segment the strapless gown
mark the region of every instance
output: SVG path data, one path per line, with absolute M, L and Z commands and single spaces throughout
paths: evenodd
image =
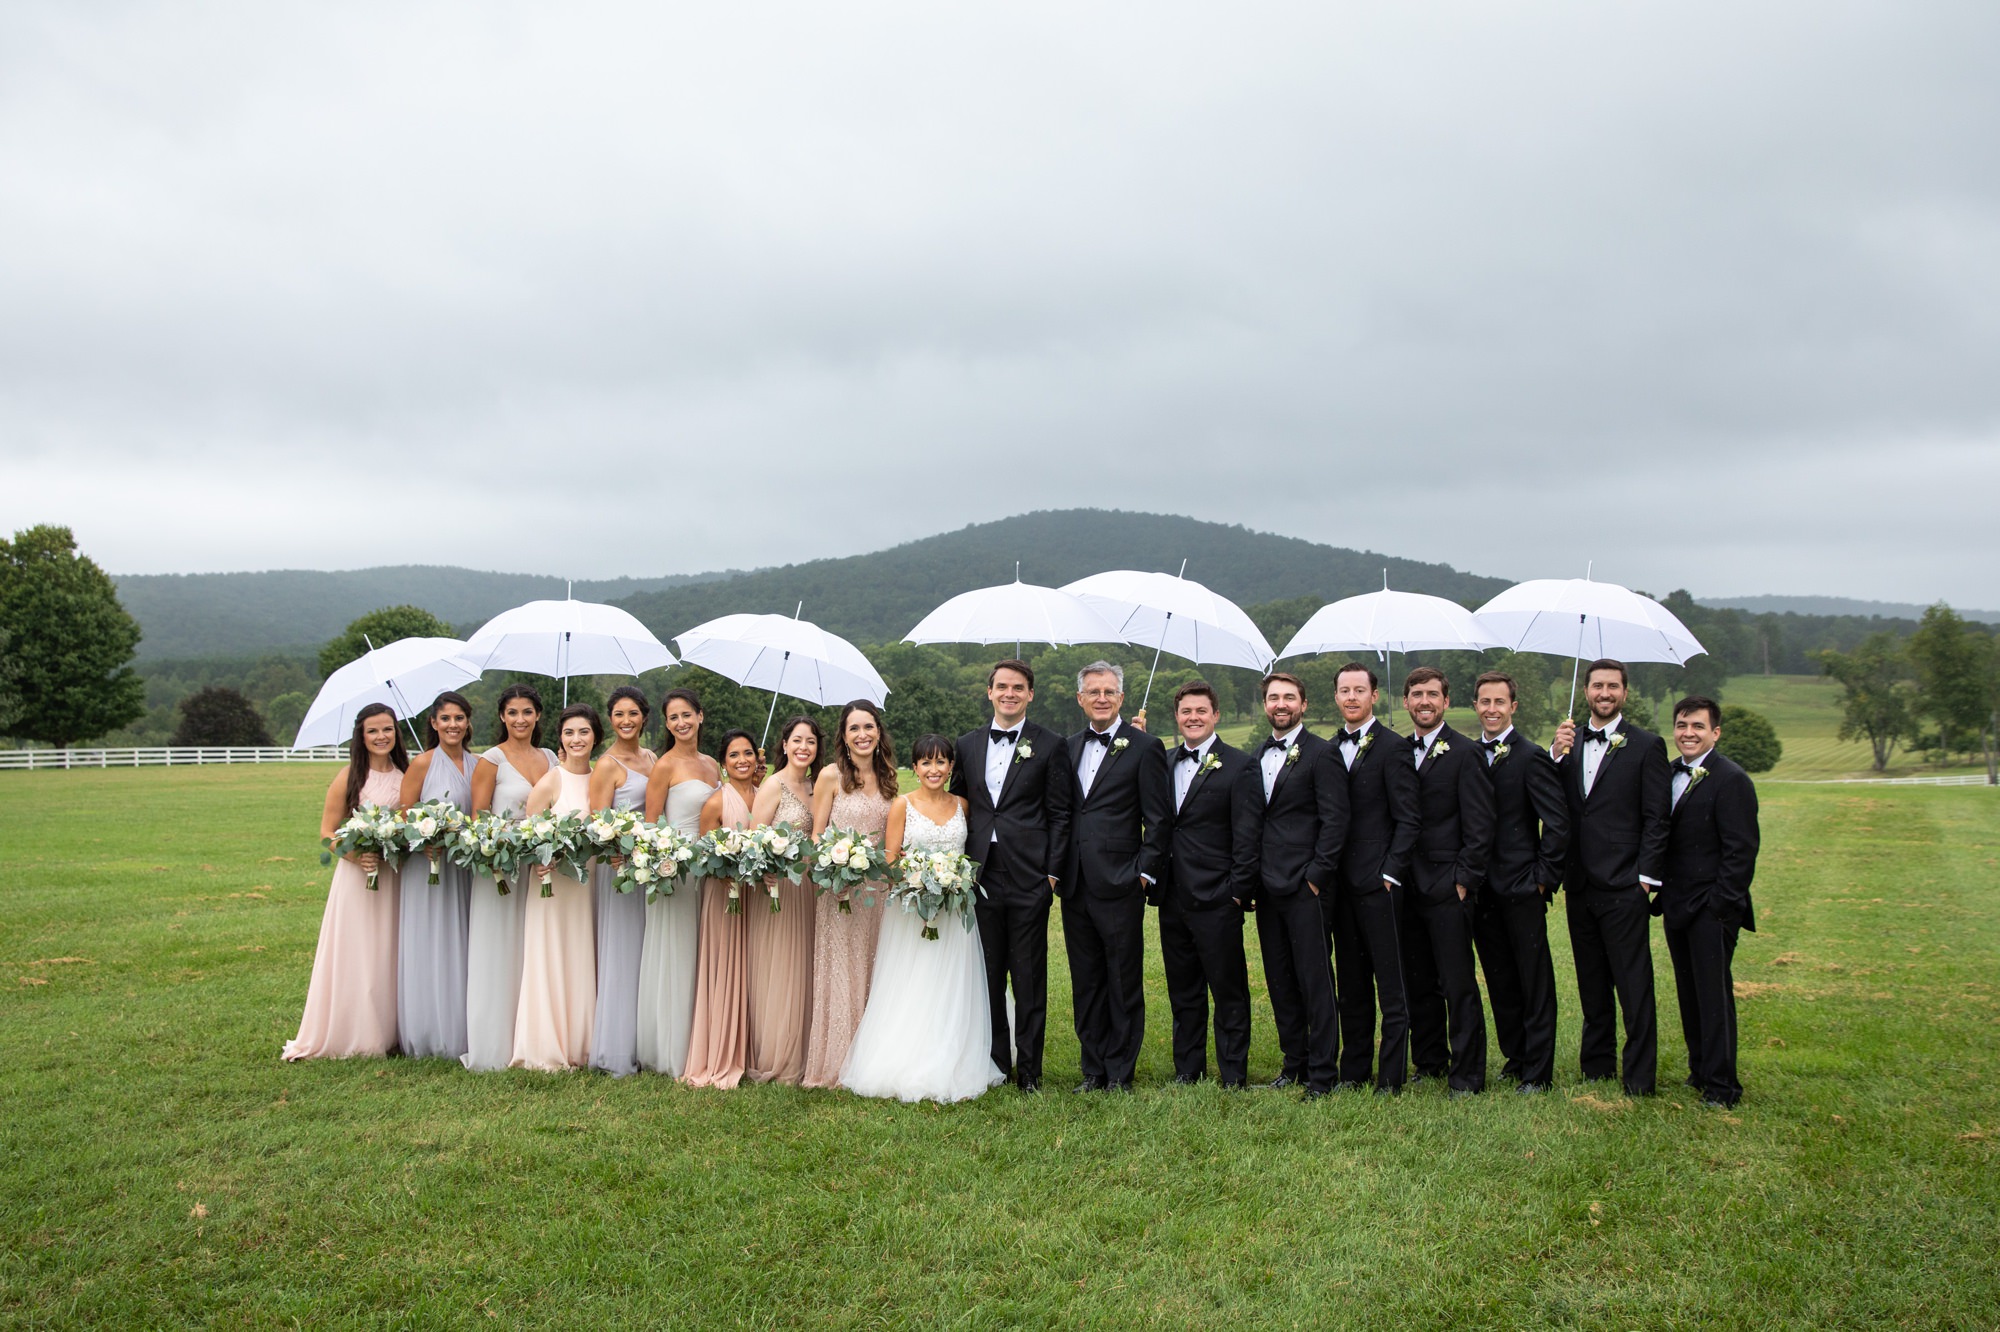
M 637 1056 L 641 1068 L 676 1078 L 684 1072 L 693 1017 L 701 910 L 699 883 L 682 883 L 672 895 L 659 895 L 647 905 L 637 1004 Z M 686 836 L 698 835 L 700 810 L 714 788 L 703 781 L 681 781 L 669 788 L 663 814 Z

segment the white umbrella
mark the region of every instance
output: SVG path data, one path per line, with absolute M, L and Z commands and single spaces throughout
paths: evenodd
M 649 669 L 676 664 L 677 658 L 633 614 L 614 606 L 566 599 L 533 601 L 494 616 L 466 644 L 465 656 L 485 670 L 510 670 L 563 678 L 565 703 L 569 676 L 637 675 Z
M 430 705 L 439 693 L 478 680 L 481 668 L 462 654 L 467 645 L 459 639 L 443 637 L 417 637 L 398 640 L 372 650 L 333 672 L 321 686 L 301 725 L 292 748 L 301 749 L 336 744 L 351 737 L 355 718 L 364 707 L 377 702 L 388 704 L 398 717 L 407 721 Z
M 1588 576 L 1582 579 L 1546 579 L 1523 582 L 1498 594 L 1474 614 L 1481 629 L 1510 650 L 1574 656 L 1571 703 L 1573 710 L 1578 671 L 1583 655 L 1627 661 L 1683 663 L 1706 650 L 1674 615 L 1656 601 L 1617 584 L 1592 581 Z
M 1397 652 L 1444 650 L 1478 650 L 1501 645 L 1480 628 L 1469 610 L 1442 597 L 1389 590 L 1385 569 L 1383 590 L 1346 598 L 1323 607 L 1302 625 L 1278 657 L 1342 650 L 1370 650 L 1384 657 L 1386 674 L 1390 658 Z
M 1201 584 L 1184 578 L 1185 560 L 1181 576 L 1129 570 L 1108 571 L 1072 582 L 1063 588 L 1103 615 L 1123 641 L 1157 649 L 1140 710 L 1144 710 L 1162 651 L 1196 662 L 1235 666 L 1261 671 L 1268 670 L 1276 656 L 1266 639 L 1240 607 Z
M 1015 643 L 1018 653 L 1022 642 L 1045 642 L 1052 646 L 1082 643 L 1121 643 L 1125 641 L 1099 612 L 1068 591 L 1020 582 L 1018 570 L 1015 582 L 979 589 L 956 595 L 928 614 L 903 639 L 912 643 Z
M 800 618 L 773 614 L 737 613 L 710 621 L 675 636 L 683 660 L 710 670 L 749 688 L 772 691 L 773 699 L 765 730 L 766 740 L 778 695 L 791 696 L 824 706 L 864 697 L 879 706 L 887 699 L 889 688 L 862 652 L 846 640 Z

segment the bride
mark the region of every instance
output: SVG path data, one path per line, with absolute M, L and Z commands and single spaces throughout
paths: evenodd
M 885 905 L 867 1004 L 841 1073 L 841 1085 L 863 1096 L 947 1102 L 974 1098 L 1005 1079 L 990 1057 L 991 1029 L 983 954 L 977 928 L 955 913 L 943 913 L 933 922 L 939 938 L 924 940 L 922 918 L 891 903 Z M 883 845 L 892 863 L 906 851 L 962 853 L 966 838 L 966 801 L 947 792 L 953 758 L 950 742 L 940 735 L 926 735 L 915 743 L 911 760 L 921 788 L 891 802 Z

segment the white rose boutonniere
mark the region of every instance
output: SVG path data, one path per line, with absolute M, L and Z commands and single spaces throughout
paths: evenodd
M 1491 752 L 1494 761 L 1497 762 L 1511 754 L 1511 745 L 1505 742 L 1496 745 Z
M 1612 734 L 1608 742 L 1609 751 L 1615 751 L 1625 746 L 1627 742 L 1627 737 L 1621 729 Z
M 1024 739 L 1017 744 L 1014 760 L 1017 764 L 1033 757 L 1033 748 L 1030 742 Z
M 1129 745 L 1129 739 L 1121 736 L 1113 740 L 1111 747 L 1112 753 L 1122 753 Z
M 1440 739 L 1435 742 L 1431 748 L 1431 752 L 1435 755 L 1449 752 L 1451 747 L 1448 741 L 1444 739 Z
M 1690 790 L 1710 773 L 1705 766 L 1697 765 L 1688 769 L 1689 783 L 1687 790 Z
M 1197 774 L 1211 772 L 1220 768 L 1221 762 L 1217 754 L 1211 753 L 1206 755 L 1199 769 Z
M 1293 744 L 1287 747 L 1284 762 L 1285 766 L 1289 767 L 1295 764 L 1299 756 L 1300 748 L 1297 744 Z
M 1358 743 L 1356 753 L 1357 759 L 1371 746 L 1377 733 L 1371 727 Z

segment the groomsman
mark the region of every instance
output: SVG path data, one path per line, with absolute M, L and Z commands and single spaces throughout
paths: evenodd
M 1608 1079 L 1618 1072 L 1618 1013 L 1622 1009 L 1625 1027 L 1621 1082 L 1628 1095 L 1652 1095 L 1657 1077 L 1657 1039 L 1648 893 L 1660 888 L 1667 848 L 1671 804 L 1669 767 L 1662 738 L 1622 718 L 1628 675 L 1622 662 L 1602 658 L 1585 668 L 1589 725 L 1580 736 L 1573 720 L 1562 720 L 1550 752 L 1562 769 L 1572 830 L 1565 881 L 1569 889 L 1566 906 L 1583 1018 L 1580 1059 L 1584 1079 Z
M 1444 722 L 1450 686 L 1442 671 L 1422 665 L 1406 674 L 1402 703 L 1412 725 L 1413 764 L 1418 784 L 1418 839 L 1408 887 L 1403 894 L 1403 957 L 1409 998 L 1412 1052 L 1419 1076 L 1445 1076 L 1452 1097 L 1472 1096 L 1484 1089 L 1487 1049 L 1485 1024 L 1474 955 L 1473 922 L 1494 834 L 1494 801 L 1483 758 L 1472 741 Z
M 1719 703 L 1696 695 L 1681 700 L 1674 709 L 1673 734 L 1680 756 L 1671 766 L 1671 819 L 1663 882 L 1659 891 L 1689 1064 L 1688 1084 L 1701 1091 L 1705 1107 L 1733 1107 L 1743 1094 L 1736 1067 L 1737 1035 L 1732 966 L 1739 930 L 1756 931 L 1751 892 L 1760 840 L 1756 790 L 1745 769 L 1713 748 L 1721 736 Z
M 1475 707 L 1481 721 L 1480 758 L 1494 792 L 1496 831 L 1486 879 L 1474 913 L 1474 937 L 1485 978 L 1496 1038 L 1505 1062 L 1501 1076 L 1513 1078 L 1524 1095 L 1545 1092 L 1552 1082 L 1557 1020 L 1557 1001 L 1546 924 L 1547 901 L 1562 882 L 1569 837 L 1569 814 L 1560 772 L 1548 753 L 1513 728 L 1518 701 L 1513 677 L 1492 671 L 1477 678 Z
M 1246 1085 L 1251 1022 L 1243 926 L 1245 904 L 1254 901 L 1264 802 L 1258 772 L 1249 757 L 1214 735 L 1220 712 L 1216 692 L 1204 681 L 1181 685 L 1173 697 L 1173 712 L 1182 741 L 1171 753 L 1174 811 L 1158 919 L 1162 954 L 1171 1009 L 1176 1082 L 1191 1085 L 1205 1076 L 1210 994 L 1214 1001 L 1214 1037 L 1221 1084 L 1226 1090 Z
M 1347 781 L 1327 742 L 1305 728 L 1306 691 L 1296 676 L 1272 672 L 1263 681 L 1264 708 L 1272 732 L 1254 749 L 1257 789 L 1263 800 L 1253 904 L 1261 956 L 1282 1054 L 1282 1070 L 1270 1085 L 1279 1089 L 1304 1083 L 1308 1100 L 1327 1095 L 1338 1077 L 1339 1033 L 1335 981 L 1329 955 L 1323 914 L 1333 902 L 1348 819 Z
M 998 662 L 989 672 L 988 696 L 994 712 L 991 727 L 971 731 L 957 740 L 951 790 L 968 801 L 967 855 L 981 864 L 980 896 L 975 904 L 988 984 L 994 1063 L 1027 1093 L 1040 1090 L 1047 1008 L 1047 930 L 1053 892 L 1069 858 L 1072 781 L 1065 741 L 1059 734 L 1025 718 L 1034 694 L 1034 672 L 1025 662 L 1011 659 Z M 1007 991 L 1011 979 L 1014 1001 L 1013 1031 L 1008 1024 Z
M 1357 1089 L 1368 1081 L 1373 1066 L 1377 1094 L 1399 1094 L 1407 1076 L 1408 1013 L 1399 916 L 1418 836 L 1418 786 L 1411 743 L 1373 716 L 1380 680 L 1366 664 L 1348 663 L 1336 676 L 1336 703 L 1346 724 L 1332 744 L 1347 773 L 1349 821 L 1341 862 L 1340 884 L 1328 922 L 1337 974 L 1341 1035 L 1340 1083 Z M 1381 1022 L 1379 1064 L 1375 1038 L 1378 999 Z
M 1084 1078 L 1077 1090 L 1129 1090 L 1144 1030 L 1143 913 L 1164 871 L 1173 813 L 1172 781 L 1161 741 L 1122 721 L 1123 670 L 1113 663 L 1098 660 L 1079 673 L 1077 698 L 1089 724 L 1069 738 L 1072 821 L 1067 870 L 1058 884 Z

